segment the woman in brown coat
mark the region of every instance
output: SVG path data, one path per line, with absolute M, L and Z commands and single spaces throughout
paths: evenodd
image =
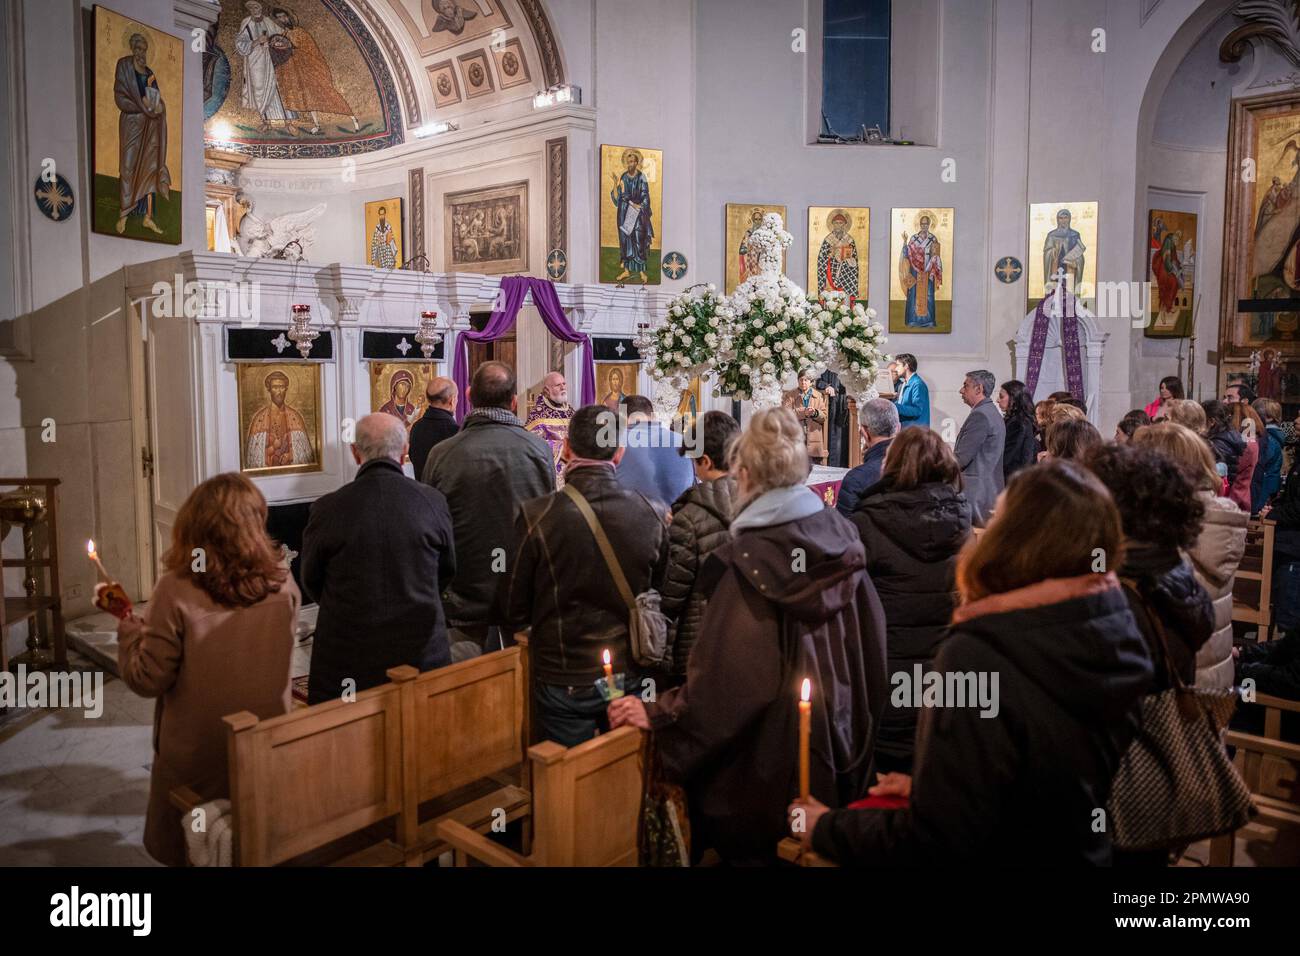
M 826 437 L 827 425 L 827 404 L 825 396 L 814 388 L 814 376 L 806 370 L 800 373 L 797 389 L 784 393 L 783 406 L 794 411 L 803 432 L 809 460 L 815 464 L 826 464 L 828 448 Z
M 228 796 L 227 739 L 222 717 L 245 709 L 264 719 L 289 712 L 290 702 L 290 663 L 300 594 L 266 532 L 267 506 L 261 492 L 244 476 L 228 472 L 208 480 L 192 491 L 177 515 L 170 549 L 163 558 L 164 570 L 140 619 L 128 613 L 119 626 L 119 668 L 122 679 L 138 695 L 159 698 L 155 709 L 154 752 L 144 843 L 149 853 L 165 865 L 185 866 L 186 855 L 181 813 L 169 803 L 169 791 L 186 784 L 207 800 Z
M 732 865 L 774 863 L 776 847 L 787 828 L 786 806 L 798 792 L 798 697 L 803 679 L 810 678 L 812 694 L 810 791 L 829 805 L 842 806 L 865 793 L 874 740 L 888 693 L 883 610 L 865 566 L 864 548 L 853 525 L 804 486 L 808 470 L 800 424 L 790 409 L 760 410 L 732 449 L 732 464 L 738 485 L 739 509 L 731 524 L 732 540 L 714 550 L 705 567 L 709 597 L 697 643 L 691 652 L 684 683 L 647 705 L 635 694 L 615 700 L 609 707 L 610 727 L 629 725 L 651 730 L 665 773 L 685 787 L 689 801 L 693 856 L 710 847 Z

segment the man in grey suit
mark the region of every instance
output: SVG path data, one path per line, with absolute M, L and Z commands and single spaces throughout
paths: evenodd
M 996 387 L 996 379 L 989 370 L 974 370 L 966 375 L 960 394 L 971 410 L 957 437 L 954 453 L 962 470 L 965 494 L 972 506 L 974 524 L 981 527 L 987 523 L 997 498 L 1004 485 L 1002 462 L 1005 440 L 1005 425 L 1001 413 L 989 396 Z

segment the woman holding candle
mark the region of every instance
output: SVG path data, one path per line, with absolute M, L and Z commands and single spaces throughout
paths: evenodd
M 119 627 L 119 668 L 122 679 L 138 695 L 157 698 L 151 786 L 144 838 L 145 848 L 162 863 L 179 866 L 187 863 L 180 811 L 169 804 L 169 792 L 177 786 L 190 785 L 205 799 L 228 796 L 227 742 L 222 717 L 245 709 L 264 719 L 288 712 L 290 704 L 290 663 L 300 594 L 266 531 L 267 507 L 264 497 L 246 477 L 232 473 L 215 476 L 194 489 L 177 514 L 170 548 L 163 558 L 164 574 L 159 578 L 141 619 L 124 610 Z M 96 602 L 111 610 L 101 593 Z
M 790 408 L 760 410 L 732 448 L 732 471 L 737 481 L 738 510 L 731 524 L 732 538 L 712 552 L 700 586 L 712 591 L 682 684 L 647 705 L 635 694 L 613 701 L 608 710 L 611 726 L 630 725 L 652 730 L 665 773 L 685 787 L 690 807 L 693 856 L 712 846 L 726 862 L 739 865 L 775 862 L 776 847 L 786 828 L 785 807 L 800 791 L 800 689 L 805 678 L 809 679 L 809 790 L 819 799 L 838 806 L 862 795 L 867 782 L 872 743 L 888 693 L 882 609 L 866 570 L 863 547 L 852 524 L 803 485 L 810 467 L 801 422 Z
M 1135 728 L 1137 703 L 1152 685 L 1153 665 L 1114 570 L 1123 563 L 1124 541 L 1119 513 L 1108 491 L 1093 475 L 1072 461 L 1053 461 L 1016 473 L 1004 491 L 986 531 L 963 549 L 956 572 L 961 603 L 934 663 L 939 674 L 999 676 L 991 706 L 926 706 L 920 712 L 914 776 L 896 774 L 872 789 L 872 795 L 909 795 L 909 807 L 897 810 L 829 810 L 817 800 L 798 801 L 791 807 L 805 810 L 804 843 L 826 857 L 845 864 L 924 865 L 977 862 L 1007 864 L 1107 864 L 1112 856 L 1109 834 L 1097 812 L 1104 812 L 1112 779 Z

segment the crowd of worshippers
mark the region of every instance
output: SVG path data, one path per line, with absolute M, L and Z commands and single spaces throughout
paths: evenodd
M 685 790 L 693 855 L 739 865 L 774 863 L 778 841 L 791 834 L 838 863 L 919 864 L 965 861 L 1164 864 L 1167 854 L 1119 853 L 1095 820 L 1135 729 L 1142 698 L 1179 684 L 1226 688 L 1251 675 L 1261 692 L 1297 696 L 1297 635 L 1234 651 L 1231 593 L 1251 511 L 1300 533 L 1300 477 L 1279 475 L 1285 438 L 1275 401 L 1253 401 L 1244 386 L 1204 406 L 1185 400 L 1178 380 L 1166 379 L 1150 408 L 1126 415 L 1109 442 L 1088 422 L 1080 399 L 1062 393 L 1034 406 L 1024 384 L 972 370 L 960 390 L 971 411 L 952 447 L 931 428 L 914 356 L 899 357 L 897 399 L 866 401 L 859 414 L 865 461 L 847 475 L 835 508 L 809 490 L 808 375 L 785 406 L 754 412 L 743 430 L 728 413 L 706 411 L 685 435 L 661 424 L 644 396 L 617 396 L 608 404 L 569 408 L 562 380 L 547 379 L 543 415 L 566 424 L 558 450 L 518 415 L 514 370 L 498 361 L 478 366 L 469 389 L 470 412 L 457 428 L 445 379 L 429 384 L 445 411 L 431 437 L 382 412 L 359 420 L 352 451 L 360 467 L 353 481 L 313 503 L 299 559 L 303 596 L 319 604 L 307 698 L 312 705 L 383 683 L 396 664 L 431 669 L 508 646 L 527 629 L 537 736 L 571 747 L 622 725 L 650 730 L 662 776 Z M 120 675 L 138 694 L 161 697 L 145 845 L 163 863 L 184 863 L 181 820 L 167 800 L 173 786 L 204 784 L 219 796 L 228 770 L 221 716 L 245 709 L 264 719 L 287 711 L 299 591 L 266 530 L 267 502 L 247 477 L 224 473 L 199 485 L 180 509 L 160 580 L 142 615 L 120 623 Z M 666 658 L 650 666 L 629 645 L 629 596 L 655 591 L 670 625 Z M 932 673 L 992 675 L 996 700 L 926 706 L 911 684 Z M 804 677 L 813 687 L 809 799 L 799 799 L 796 695 Z M 627 692 L 611 702 L 600 686 L 607 653 Z M 895 801 L 892 810 L 850 807 L 864 798 Z M 190 555 L 202 547 L 207 569 L 194 572 Z

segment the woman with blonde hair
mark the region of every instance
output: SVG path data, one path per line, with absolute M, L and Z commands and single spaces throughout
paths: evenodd
M 665 773 L 683 785 L 689 795 L 693 855 L 711 847 L 728 863 L 771 863 L 786 828 L 786 805 L 799 792 L 797 699 L 804 679 L 809 679 L 812 699 L 811 790 L 823 802 L 837 807 L 861 796 L 866 788 L 872 745 L 888 695 L 884 613 L 865 566 L 864 549 L 853 525 L 805 486 L 809 466 L 801 422 L 788 407 L 758 411 L 730 451 L 731 467 L 737 482 L 737 509 L 731 524 L 732 540 L 713 550 L 707 569 L 711 594 L 687 667 L 685 683 L 646 705 L 637 694 L 618 699 L 609 706 L 610 727 L 630 725 L 652 730 Z
M 1175 399 L 1164 403 L 1163 414 L 1166 421 L 1176 423 L 1188 428 L 1200 436 L 1205 436 L 1207 427 L 1207 420 L 1204 408 L 1196 401 L 1185 399 Z
M 1212 636 L 1195 654 L 1195 683 L 1208 689 L 1232 687 L 1234 677 L 1232 611 L 1235 576 L 1244 552 L 1248 516 L 1230 500 L 1218 495 L 1222 484 L 1215 466 L 1214 457 L 1205 441 L 1189 429 L 1174 422 L 1163 422 L 1137 430 L 1132 441 L 1133 446 L 1153 449 L 1180 464 L 1192 480 L 1205 510 L 1200 534 L 1186 552 L 1192 563 L 1196 578 L 1209 595 L 1213 604 L 1214 628 Z
M 1124 541 L 1119 512 L 1099 480 L 1076 462 L 1053 461 L 1015 473 L 1000 498 L 986 531 L 965 545 L 955 575 L 961 600 L 933 666 L 945 679 L 942 706 L 926 706 L 920 711 L 914 776 L 889 775 L 871 793 L 908 797 L 906 809 L 828 809 L 815 800 L 798 801 L 790 808 L 804 810 L 800 837 L 818 853 L 843 864 L 927 866 L 995 860 L 1002 865 L 1107 864 L 1112 854 L 1109 832 L 1088 823 L 1107 802 L 1111 781 L 1134 732 L 1137 704 L 1152 684 L 1152 664 L 1114 569 L 1123 561 Z M 998 675 L 997 692 L 988 687 L 983 709 L 957 697 L 957 678 L 971 674 Z
M 226 472 L 196 486 L 177 512 L 170 548 L 163 557 L 163 570 L 140 619 L 127 609 L 120 611 L 118 663 L 121 679 L 138 695 L 157 698 L 151 783 L 144 838 L 147 851 L 165 865 L 184 866 L 186 858 L 182 813 L 168 802 L 171 789 L 191 785 L 205 800 L 229 796 L 226 734 L 222 717 L 246 710 L 263 719 L 287 713 L 290 706 L 290 665 L 300 594 L 266 529 L 267 503 L 258 489 L 243 475 Z M 95 602 L 107 610 L 107 599 L 101 592 Z

